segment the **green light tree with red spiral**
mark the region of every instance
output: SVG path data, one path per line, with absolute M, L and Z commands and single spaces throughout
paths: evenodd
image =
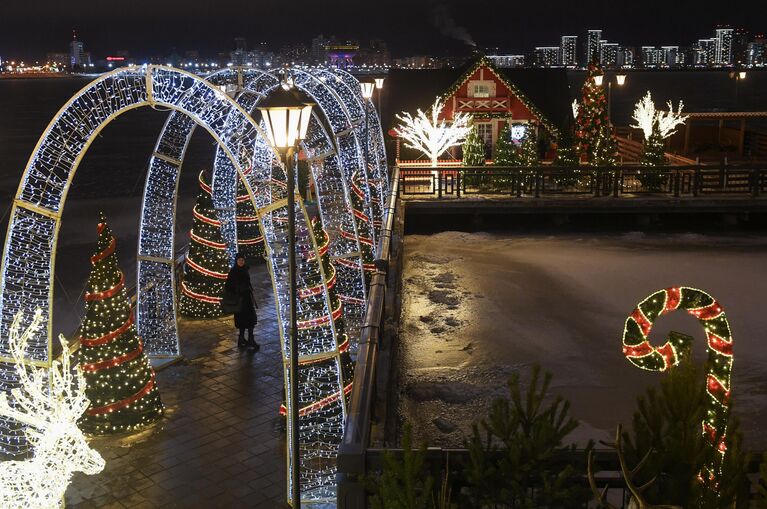
M 92 268 L 85 297 L 86 305 L 86 314 L 80 329 L 79 363 L 86 381 L 86 394 L 92 403 L 79 422 L 81 429 L 89 433 L 104 434 L 128 431 L 143 427 L 156 421 L 163 415 L 163 407 L 155 380 L 155 375 L 143 350 L 143 344 L 136 331 L 133 310 L 125 289 L 125 277 L 118 265 L 116 253 L 116 240 L 102 212 L 99 219 L 97 249 L 91 258 Z
M 221 232 L 221 223 L 218 219 L 212 202 L 210 186 L 204 171 L 199 176 L 201 190 L 193 209 L 193 225 L 190 235 L 189 251 L 186 258 L 184 276 L 181 286 L 181 296 L 179 304 L 179 311 L 182 316 L 193 318 L 214 318 L 223 315 L 220 303 L 230 265 L 227 247 Z
M 247 259 L 263 259 L 265 255 L 264 238 L 262 235 L 257 214 L 247 190 L 241 181 L 238 185 L 238 191 L 236 201 L 237 246 L 237 251 L 244 254 Z
M 372 239 L 366 236 L 371 224 L 365 205 L 365 195 L 362 190 L 360 174 L 356 171 L 352 178 L 350 189 L 350 195 L 352 207 L 352 211 L 359 234 L 359 243 L 361 251 L 366 287 L 369 287 L 372 274 L 375 270 L 374 257 L 375 247 Z M 357 240 L 353 232 L 341 231 L 341 235 L 352 240 Z

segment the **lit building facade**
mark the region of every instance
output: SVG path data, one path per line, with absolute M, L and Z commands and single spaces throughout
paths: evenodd
M 715 59 L 713 63 L 717 65 L 731 65 L 733 61 L 733 44 L 734 30 L 730 28 L 721 28 L 716 29 L 715 38 Z
M 560 48 L 556 46 L 548 46 L 546 47 L 536 47 L 533 53 L 533 65 L 540 67 L 552 67 L 558 65 L 559 61 L 559 52 Z
M 599 59 L 601 55 L 602 29 L 598 30 L 588 30 L 587 35 L 585 53 L 585 63 L 587 64 L 594 59 Z
M 577 36 L 562 36 L 560 46 L 560 64 L 567 67 L 573 67 L 577 66 Z

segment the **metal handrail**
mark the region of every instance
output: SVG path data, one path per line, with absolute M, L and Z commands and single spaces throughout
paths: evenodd
M 695 165 L 650 167 L 644 166 L 583 166 L 561 167 L 548 165 L 528 167 L 512 166 L 487 166 L 403 168 L 400 177 L 400 195 L 405 196 L 430 196 L 440 198 L 457 198 L 469 194 L 515 197 L 532 196 L 536 198 L 547 195 L 590 195 L 594 197 L 621 196 L 631 198 L 644 194 L 666 195 L 675 197 L 726 194 L 757 197 L 767 190 L 767 163 L 742 165 Z M 644 181 L 649 174 L 660 177 L 654 184 Z
M 382 320 L 385 303 L 386 286 L 391 250 L 391 239 L 398 196 L 399 176 L 399 168 L 395 167 L 392 179 L 392 184 L 380 237 L 375 265 L 376 269 L 371 280 L 365 317 L 361 331 L 353 384 L 345 425 L 344 437 L 340 446 L 338 462 L 340 472 L 351 474 L 364 474 L 364 456 L 369 442 L 371 423 L 370 424 L 373 399 L 375 393 L 374 384 L 378 359 L 378 351 L 381 339 Z

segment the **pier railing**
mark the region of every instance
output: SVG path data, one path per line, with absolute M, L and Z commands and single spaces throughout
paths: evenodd
M 385 313 L 387 281 L 391 254 L 392 237 L 398 197 L 399 168 L 394 168 L 391 190 L 387 204 L 375 262 L 376 269 L 371 279 L 365 317 L 361 331 L 356 365 L 354 373 L 354 382 L 347 413 L 344 437 L 340 447 L 338 458 L 338 508 L 364 507 L 365 494 L 364 486 L 366 455 L 370 440 L 373 405 L 376 393 L 375 381 L 381 343 L 383 339 L 383 320 Z
M 767 164 L 761 165 L 701 165 L 656 167 L 626 166 L 595 167 L 591 166 L 560 167 L 556 166 L 512 167 L 481 166 L 477 167 L 400 168 L 399 195 L 406 198 L 457 198 L 475 196 L 502 197 L 530 197 L 537 198 L 549 196 L 630 197 L 649 195 L 672 197 L 690 197 L 720 195 L 732 195 L 748 197 L 756 197 L 767 191 Z

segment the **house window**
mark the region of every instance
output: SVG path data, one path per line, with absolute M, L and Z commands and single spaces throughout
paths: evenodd
M 488 80 L 473 80 L 469 82 L 468 92 L 470 97 L 479 98 L 487 98 L 495 96 L 495 82 Z
M 483 139 L 486 149 L 486 153 L 487 153 L 492 149 L 493 135 L 492 123 L 488 122 L 486 123 L 476 123 L 478 133 L 479 137 Z

